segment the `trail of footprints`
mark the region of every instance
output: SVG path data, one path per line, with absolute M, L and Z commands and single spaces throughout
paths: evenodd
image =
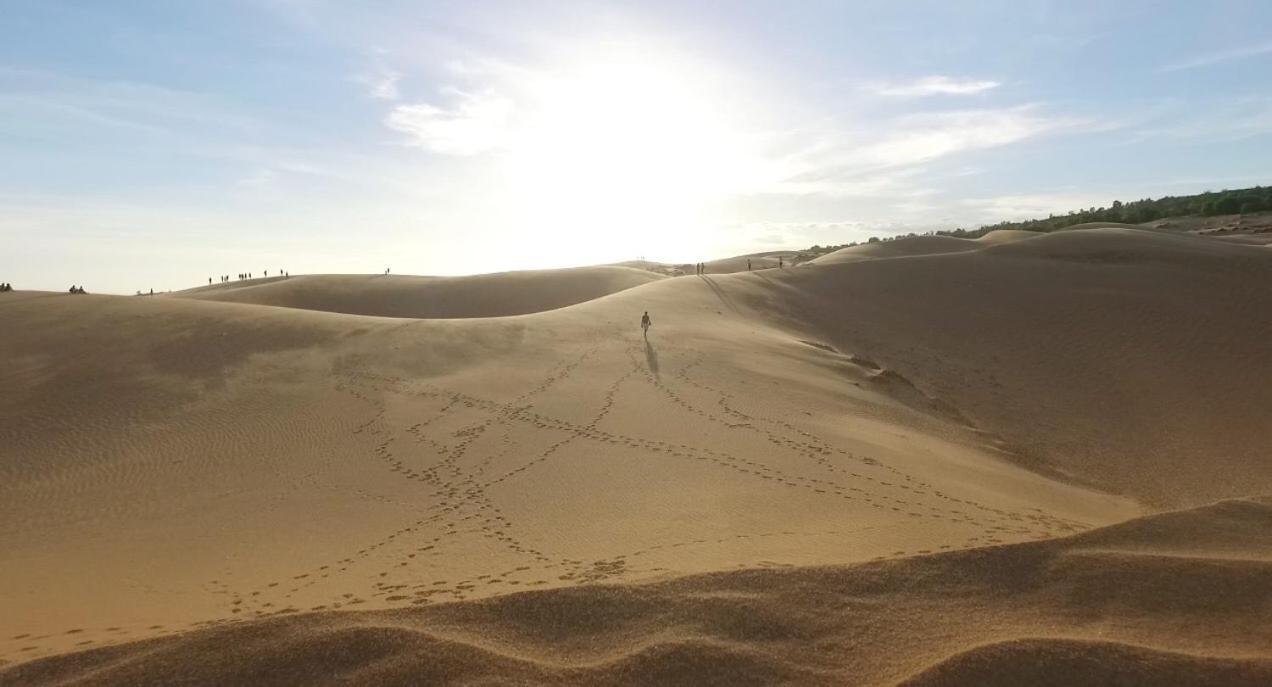
M 447 445 L 423 434 L 424 421 L 408 429 L 421 443 L 430 443 L 442 458 L 438 464 L 419 472 L 406 468 L 390 451 L 391 438 L 379 447 L 379 454 L 396 470 L 402 470 L 405 477 L 444 486 L 446 490 L 432 495 L 446 499 L 462 498 L 496 514 L 476 531 L 502 542 L 519 553 L 529 555 L 545 569 L 568 568 L 558 580 L 591 580 L 603 577 L 598 571 L 613 567 L 613 562 L 558 560 L 519 544 L 507 531 L 512 526 L 483 493 L 487 487 L 505 481 L 549 459 L 560 447 L 580 438 L 712 463 L 718 466 L 821 494 L 832 495 L 919 518 L 926 517 L 965 522 L 982 527 L 984 534 L 968 538 L 965 547 L 999 542 L 997 533 L 1048 534 L 1051 529 L 1073 530 L 1083 526 L 1038 513 L 1019 514 L 952 497 L 893 467 L 830 446 L 821 439 L 784 421 L 756 417 L 732 408 L 729 396 L 689 377 L 689 371 L 701 363 L 700 357 L 675 372 L 682 382 L 718 396 L 719 414 L 707 411 L 686 400 L 646 370 L 628 350 L 633 366 L 610 385 L 597 415 L 585 426 L 538 414 L 520 402 L 546 390 L 583 362 L 578 359 L 508 405 L 429 385 L 405 385 L 402 379 L 366 376 L 362 380 L 371 383 L 380 382 L 379 392 L 406 393 L 448 400 L 435 420 L 456 407 L 486 412 L 488 420 L 454 433 L 459 442 Z M 599 429 L 598 424 L 612 408 L 618 388 L 636 374 L 687 410 L 731 429 L 757 432 L 770 442 L 810 458 L 831 473 L 916 495 L 929 494 L 957 506 L 942 510 L 894 496 L 876 495 L 850 484 L 786 474 L 760 462 L 714 450 L 612 433 Z M 487 482 L 479 483 L 455 464 L 473 439 L 494 423 L 504 425 L 514 422 L 526 423 L 540 430 L 559 430 L 565 436 L 517 468 Z M 835 454 L 895 476 L 895 483 L 840 466 L 827 458 Z M 494 584 L 521 570 L 514 569 L 475 580 L 456 583 L 458 592 L 477 583 Z M 755 426 L 760 421 L 800 437 L 796 440 L 773 430 Z M 445 470 L 455 482 L 440 482 L 438 471 Z M 460 507 L 448 500 L 442 510 L 449 513 Z M 468 513 L 461 520 L 471 520 L 478 516 Z M 455 532 L 455 523 L 450 523 L 446 532 Z M 979 512 L 978 516 L 968 513 L 963 507 Z M 439 515 L 426 520 L 434 522 L 443 516 Z M 1036 528 L 1047 528 L 1047 533 L 1039 533 Z
M 943 544 L 934 550 L 1001 544 L 1003 534 L 1046 536 L 1085 529 L 1087 525 L 1054 517 L 1039 510 L 1022 514 L 955 497 L 893 466 L 840 449 L 789 422 L 740 411 L 731 395 L 690 374 L 705 361 L 700 353 L 672 372 L 679 385 L 715 399 L 715 410 L 704 408 L 648 370 L 635 347 L 624 350 L 631 366 L 609 384 L 595 415 L 583 425 L 533 412 L 531 400 L 570 376 L 601 349 L 594 348 L 563 364 L 510 403 L 500 403 L 432 385 L 370 374 L 346 373 L 335 387 L 369 406 L 371 415 L 351 431 L 378 440 L 371 454 L 390 471 L 421 486 L 420 516 L 340 557 L 290 577 L 237 593 L 217 579 L 204 586 L 208 593 L 227 598 L 229 616 L 193 624 L 198 627 L 286 613 L 354 608 L 375 598 L 391 604 L 424 604 L 439 600 L 459 600 L 493 588 L 511 590 L 561 583 L 585 584 L 623 576 L 632 572 L 661 572 L 661 568 L 636 568 L 639 559 L 663 551 L 762 538 L 853 534 L 861 530 L 809 532 L 782 530 L 662 543 L 594 562 L 558 557 L 525 544 L 513 534 L 514 526 L 487 494 L 488 489 L 543 464 L 570 442 L 584 440 L 695 461 L 805 491 L 915 518 L 962 522 L 981 530 L 960 545 Z M 760 461 L 718 450 L 607 431 L 600 425 L 613 409 L 620 389 L 635 378 L 643 381 L 685 411 L 728 430 L 755 434 L 774 446 L 809 459 L 826 473 L 826 479 L 790 474 Z M 469 534 L 491 539 L 525 560 L 525 564 L 457 580 L 423 580 L 428 560 L 445 555 L 446 542 Z M 516 426 L 559 432 L 562 437 L 510 470 L 485 480 L 486 471 L 520 449 L 510 436 Z M 345 591 L 325 603 L 301 608 L 291 602 L 293 596 L 325 580 L 359 573 L 374 578 L 365 596 Z M 398 431 L 388 423 L 385 396 L 390 393 L 432 398 L 443 402 L 434 414 Z M 472 444 L 492 430 L 500 432 L 499 448 L 476 461 L 470 472 L 461 465 Z M 153 625 L 142 628 L 111 627 L 94 631 L 108 643 L 133 633 L 162 634 L 181 630 Z M 444 437 L 430 426 L 459 412 L 484 417 Z M 38 652 L 44 636 L 16 635 L 11 639 L 33 642 L 19 652 Z M 911 499 L 925 496 L 946 502 L 944 509 Z M 925 550 L 892 552 L 892 556 L 932 553 Z M 397 449 L 402 440 L 415 445 L 416 449 Z

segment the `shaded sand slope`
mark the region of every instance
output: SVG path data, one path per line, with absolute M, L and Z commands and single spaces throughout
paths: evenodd
M 945 236 L 918 236 L 908 238 L 862 244 L 840 249 L 814 259 L 811 263 L 821 265 L 837 264 L 879 258 L 891 258 L 978 250 L 985 245 L 976 240 Z
M 840 249 L 811 260 L 812 264 L 825 265 L 838 264 L 871 259 L 912 257 L 916 256 L 975 251 L 1001 244 L 1039 237 L 1041 233 L 1019 230 L 994 230 L 974 240 L 949 236 L 918 236 L 856 245 Z
M 387 275 L 300 275 L 283 279 L 260 279 L 201 287 L 174 294 L 181 297 L 388 317 L 423 318 L 463 318 L 508 316 L 551 310 L 600 297 L 663 278 L 651 271 L 618 266 L 600 266 L 583 268 L 514 272 L 458 277 L 434 277 Z
M 802 322 L 810 337 L 899 372 L 927 394 L 944 400 L 1023 464 L 1068 475 L 1160 504 L 1184 505 L 1272 490 L 1272 427 L 1261 410 L 1272 406 L 1272 316 L 1272 252 L 1192 236 L 1118 229 L 1052 233 L 966 252 L 799 268 L 774 282 L 770 311 Z
M 46 659 L 0 672 L 0 684 L 443 684 L 758 685 L 773 684 L 1048 685 L 1093 684 L 1265 685 L 1272 677 L 1272 576 L 1272 506 L 1268 500 L 1240 500 L 1138 520 L 1068 538 L 843 567 L 756 569 L 708 574 L 643 585 L 600 586 L 532 592 L 402 611 L 322 613 L 261 621 Z M 1178 558 L 1176 550 L 1158 550 L 1161 536 L 1215 538 L 1228 543 L 1224 557 Z

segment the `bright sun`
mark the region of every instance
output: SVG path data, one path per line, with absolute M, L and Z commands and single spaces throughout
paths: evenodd
M 749 183 L 753 171 L 745 140 L 711 97 L 707 84 L 696 83 L 688 70 L 642 55 L 614 54 L 536 80 L 533 114 L 513 138 L 507 159 L 507 170 L 520 210 L 529 222 L 561 240 L 558 245 L 586 244 L 595 254 L 656 254 L 690 259 L 708 246 L 707 230 L 714 210 L 725 196 Z

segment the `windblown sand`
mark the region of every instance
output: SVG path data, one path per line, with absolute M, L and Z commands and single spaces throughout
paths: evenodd
M 979 240 L 900 241 L 849 248 L 800 267 L 746 272 L 744 260 L 708 264 L 738 273 L 670 278 L 626 266 L 450 279 L 336 276 L 232 283 L 156 298 L 0 293 L 0 635 L 0 684 L 494 684 L 1269 684 L 1272 670 L 1272 318 L 1272 249 L 1211 238 L 1112 227 L 1038 235 L 996 232 Z M 645 310 L 655 322 L 646 341 L 636 324 Z

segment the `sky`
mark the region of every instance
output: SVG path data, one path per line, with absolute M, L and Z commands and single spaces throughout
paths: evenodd
M 460 274 L 595 264 L 642 258 L 682 262 L 1033 217 L 1125 200 L 1272 184 L 1272 2 L 1008 1 L 1000 2 L 644 1 L 638 2 L 344 2 L 335 0 L 97 1 L 0 0 L 0 280 L 27 288 L 126 293 L 183 289 L 239 272 Z

